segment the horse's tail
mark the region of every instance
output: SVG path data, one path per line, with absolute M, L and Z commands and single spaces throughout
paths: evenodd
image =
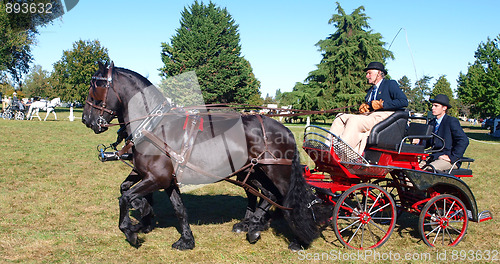
M 288 192 L 286 195 L 283 203 L 285 207 L 293 208 L 290 210 L 284 210 L 284 215 L 293 231 L 295 235 L 297 235 L 303 245 L 308 246 L 313 240 L 319 236 L 319 230 L 317 220 L 320 220 L 315 215 L 316 209 L 313 213 L 313 205 L 317 203 L 321 203 L 318 197 L 315 196 L 303 177 L 303 169 L 300 163 L 300 158 L 298 150 L 296 148 L 295 151 L 292 163 L 292 171 L 290 179 L 290 184 Z

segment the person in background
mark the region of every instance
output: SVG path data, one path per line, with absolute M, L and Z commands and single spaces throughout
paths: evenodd
M 359 107 L 360 114 L 341 114 L 336 117 L 329 131 L 341 138 L 345 142 L 351 146 L 355 151 L 362 155 L 366 145 L 366 141 L 372 128 L 378 123 L 387 118 L 397 110 L 401 110 L 408 106 L 408 101 L 406 96 L 400 88 L 397 82 L 389 79 L 385 79 L 387 72 L 383 64 L 379 62 L 371 62 L 364 70 L 366 73 L 366 80 L 373 86 L 367 92 L 364 103 Z

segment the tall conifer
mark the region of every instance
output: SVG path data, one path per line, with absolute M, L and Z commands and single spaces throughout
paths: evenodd
M 238 26 L 226 9 L 222 9 L 211 2 L 207 5 L 196 1 L 188 8 L 184 8 L 181 14 L 180 27 L 176 30 L 176 34 L 171 38 L 169 43 L 162 43 L 162 52 L 161 56 L 164 66 L 160 70 L 163 77 L 168 78 L 189 71 L 196 71 L 205 103 L 254 103 L 255 98 L 260 98 L 259 88 L 260 84 L 254 75 L 250 64 L 241 54 L 240 37 L 238 31 Z M 169 95 L 174 99 L 179 96 L 175 91 L 169 91 Z
M 369 62 L 376 61 L 384 63 L 386 59 L 393 58 L 393 53 L 385 49 L 381 34 L 372 32 L 367 21 L 369 18 L 364 12 L 364 7 L 360 6 L 349 15 L 342 8 L 337 1 L 337 8 L 338 14 L 334 14 L 328 22 L 336 28 L 335 32 L 325 39 L 320 41 L 316 44 L 324 57 L 318 65 L 318 69 L 310 73 L 307 79 L 310 85 L 319 89 L 323 88 L 327 91 L 325 95 L 332 108 L 353 105 L 356 110 L 360 103 L 363 101 L 366 94 L 365 90 L 369 87 L 366 81 L 365 74 L 363 70 Z

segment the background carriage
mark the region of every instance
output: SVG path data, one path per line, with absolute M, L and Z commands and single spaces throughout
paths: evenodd
M 5 119 L 24 120 L 26 115 L 26 108 L 22 103 L 20 100 L 10 100 L 8 107 L 4 110 L 2 114 L 2 118 Z
M 45 115 L 44 121 L 46 121 L 51 111 L 54 115 L 55 120 L 57 120 L 57 116 L 56 114 L 55 107 L 61 106 L 61 99 L 57 97 L 49 101 L 44 99 L 38 101 L 34 101 L 29 107 L 27 114 L 27 119 L 32 120 L 34 116 L 35 117 L 37 117 L 41 122 L 41 118 L 39 115 L 39 110 L 46 111 L 46 117 Z

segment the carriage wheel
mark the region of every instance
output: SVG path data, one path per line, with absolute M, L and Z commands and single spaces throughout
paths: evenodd
M 4 111 L 6 112 L 3 112 L 2 117 L 3 119 L 7 119 L 8 120 L 12 119 L 12 112 L 8 111 Z
M 334 210 L 333 226 L 335 234 L 341 243 L 348 248 L 360 249 L 377 248 L 384 244 L 391 235 L 396 223 L 396 208 L 395 203 L 391 195 L 383 188 L 377 185 L 364 183 L 353 186 L 341 195 L 336 204 Z
M 18 111 L 20 112 L 16 112 L 15 115 L 15 120 L 24 120 L 25 115 L 23 114 L 25 113 Z
M 399 193 L 401 192 L 400 187 L 393 181 L 395 180 L 387 179 L 377 179 L 372 183 L 379 186 L 383 188 L 390 194 L 394 201 L 398 209 L 401 209 L 401 201 Z M 402 212 L 402 210 L 398 210 L 398 217 Z
M 432 247 L 439 246 L 455 246 L 462 240 L 466 233 L 468 222 L 467 212 L 466 208 L 460 199 L 452 195 L 445 194 L 443 195 L 439 195 L 428 201 L 422 210 L 419 217 L 419 231 L 424 241 L 427 245 Z

